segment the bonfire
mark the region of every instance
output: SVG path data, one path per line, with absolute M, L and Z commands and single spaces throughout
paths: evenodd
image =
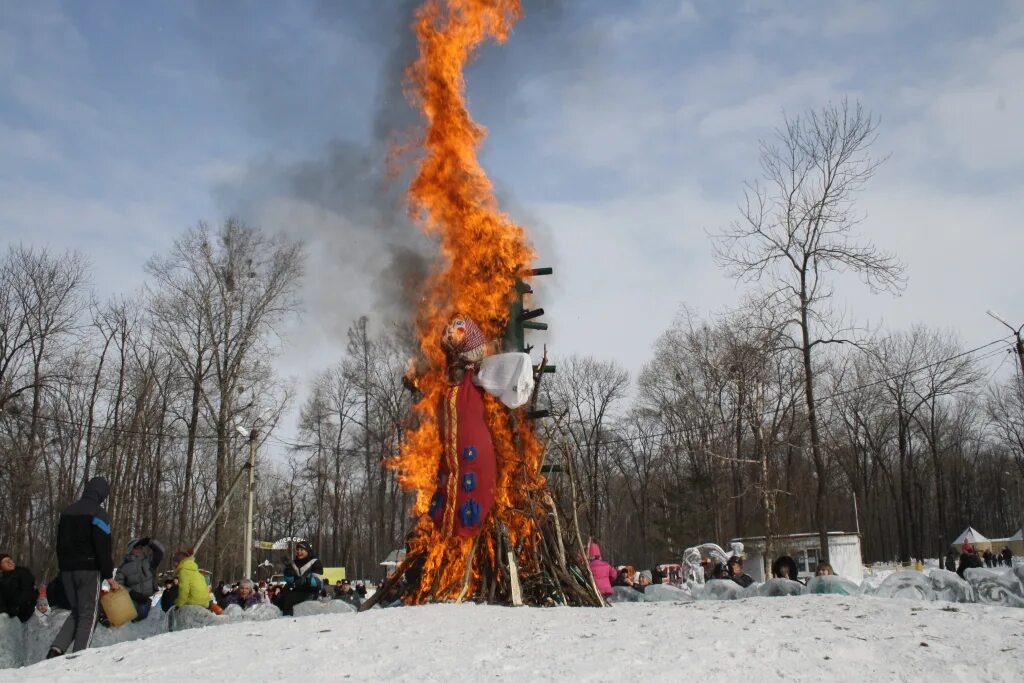
M 415 175 L 408 192 L 412 219 L 439 243 L 440 256 L 427 281 L 417 321 L 419 353 L 408 379 L 419 397 L 415 407 L 415 424 L 392 465 L 404 489 L 415 493 L 415 528 L 408 538 L 406 558 L 377 595 L 387 595 L 395 582 L 404 581 L 406 604 L 470 600 L 513 605 L 603 605 L 586 563 L 578 527 L 562 523 L 541 471 L 545 451 L 529 419 L 547 358 L 535 367 L 521 349 L 502 348 L 511 310 L 535 257 L 524 229 L 499 209 L 492 184 L 476 157 L 487 131 L 471 119 L 465 99 L 464 67 L 485 40 L 505 41 L 522 11 L 518 0 L 427 0 L 417 11 L 414 26 L 421 54 L 408 71 L 409 97 L 425 119 Z

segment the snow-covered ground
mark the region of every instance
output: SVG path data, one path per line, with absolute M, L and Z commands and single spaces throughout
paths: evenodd
M 1024 610 L 981 605 L 833 595 L 700 602 L 619 604 L 607 609 L 565 608 L 511 608 L 465 604 L 375 610 L 362 614 L 335 614 L 189 630 L 85 651 L 78 657 L 46 661 L 23 669 L 0 671 L 0 681 L 197 681 L 250 680 L 475 681 L 500 679 L 514 681 L 674 681 L 690 678 L 724 681 L 805 680 L 919 680 L 1024 681 Z

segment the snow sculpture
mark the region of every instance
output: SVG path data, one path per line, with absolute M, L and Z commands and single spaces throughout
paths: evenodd
M 853 582 L 845 578 L 837 576 L 814 576 L 808 582 L 805 592 L 809 594 L 827 594 L 850 595 L 858 595 L 860 592 L 860 587 Z
M 644 594 L 628 586 L 614 586 L 612 595 L 607 597 L 608 603 L 623 603 L 644 602 Z
M 748 589 L 752 595 L 763 597 L 778 597 L 800 595 L 804 594 L 805 590 L 805 586 L 799 582 L 783 578 L 774 578 L 756 586 L 752 586 Z
M 694 592 L 694 598 L 698 600 L 735 600 L 743 597 L 744 590 L 732 580 L 726 580 L 719 579 L 709 581 L 699 590 Z
M 641 594 L 644 602 L 663 602 L 686 603 L 693 602 L 693 598 L 685 591 L 677 587 L 665 584 L 654 584 L 646 587 L 645 592 Z
M 311 600 L 300 603 L 294 607 L 294 614 L 296 617 L 343 613 L 351 613 L 357 611 L 354 607 L 348 603 L 342 600 L 335 600 L 325 601 Z
M 0 668 L 12 668 L 21 666 L 23 662 L 23 638 L 21 622 L 16 618 L 12 618 L 5 614 L 0 614 Z
M 901 598 L 915 600 L 924 600 L 929 601 L 937 599 L 931 583 L 925 575 L 916 571 L 901 571 L 890 574 L 871 594 L 877 597 L 890 598 Z
M 713 543 L 707 543 L 684 549 L 682 557 L 682 563 L 684 570 L 683 582 L 691 582 L 699 586 L 704 584 L 704 578 L 703 569 L 700 564 L 702 557 L 707 557 L 722 564 L 726 564 L 729 557 L 721 547 Z M 742 543 L 734 543 L 732 546 L 733 554 L 741 556 L 743 549 Z
M 1009 607 L 1024 607 L 1024 588 L 1015 571 L 1006 572 L 981 568 L 972 568 L 966 570 L 964 574 L 965 578 L 971 585 L 977 597 L 977 601 L 985 604 Z
M 180 607 L 176 607 L 170 619 L 170 630 L 174 631 L 178 631 L 215 625 L 218 623 L 218 616 L 206 608 L 195 605 L 185 605 Z
M 926 573 L 928 579 L 935 594 L 936 599 L 944 601 L 966 603 L 976 602 L 975 591 L 971 585 L 954 572 L 936 568 Z

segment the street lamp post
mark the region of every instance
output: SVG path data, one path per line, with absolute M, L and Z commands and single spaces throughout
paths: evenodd
M 244 556 L 245 578 L 252 579 L 253 575 L 252 568 L 253 526 L 255 479 L 255 460 L 258 431 L 255 426 L 248 430 L 240 426 L 235 429 L 241 434 L 248 437 L 249 442 L 248 479 L 247 512 L 244 539 Z

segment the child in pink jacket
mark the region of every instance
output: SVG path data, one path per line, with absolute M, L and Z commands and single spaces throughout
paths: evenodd
M 598 589 L 603 596 L 609 596 L 615 593 L 611 585 L 617 575 L 617 570 L 601 558 L 601 550 L 597 543 L 591 542 L 588 546 L 588 556 L 590 568 L 595 580 L 596 585 Z

